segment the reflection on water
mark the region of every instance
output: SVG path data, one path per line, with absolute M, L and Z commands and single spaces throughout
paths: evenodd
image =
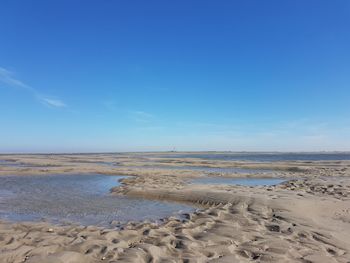
M 192 180 L 192 183 L 199 184 L 222 184 L 233 185 L 254 186 L 265 186 L 276 185 L 281 183 L 285 181 L 285 179 L 275 178 L 234 178 L 214 177 L 207 177 L 203 178 L 200 178 Z
M 118 180 L 124 177 L 118 176 L 90 175 L 47 175 L 43 176 L 4 176 L 0 177 L 0 218 L 5 219 L 19 221 L 27 220 L 34 221 L 45 219 L 52 221 L 61 223 L 68 222 L 74 222 L 86 225 L 90 224 L 107 226 L 113 221 L 125 221 L 156 220 L 172 215 L 176 215 L 180 212 L 189 212 L 194 210 L 192 207 L 178 204 L 137 199 L 120 196 L 113 196 L 109 194 L 109 189 L 119 184 Z

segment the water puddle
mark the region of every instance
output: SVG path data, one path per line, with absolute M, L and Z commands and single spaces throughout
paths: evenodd
M 19 163 L 15 161 L 5 160 L 0 160 L 0 166 L 4 166 L 17 167 L 21 167 L 24 165 L 21 163 Z
M 189 166 L 190 171 L 191 170 L 202 171 L 212 173 L 231 174 L 253 174 L 262 173 L 271 172 L 271 170 L 263 169 L 258 169 L 238 168 L 225 168 L 207 167 L 193 166 Z
M 39 164 L 34 164 L 19 162 L 12 160 L 0 160 L 0 166 L 21 168 L 25 168 L 42 167 L 48 167 L 46 166 L 54 167 L 58 165 Z
M 161 165 L 151 165 L 147 166 L 134 166 L 133 167 L 137 168 L 148 169 L 160 169 L 179 170 L 183 170 L 200 171 L 210 173 L 231 174 L 258 174 L 272 172 L 272 170 L 268 169 L 255 169 L 243 168 L 229 167 L 231 168 L 225 167 L 216 167 L 194 166 L 181 166 Z M 128 166 L 128 167 L 132 167 L 132 166 Z
M 110 189 L 120 184 L 119 179 L 124 178 L 120 176 L 88 175 L 44 175 L 42 176 L 0 176 L 0 218 L 12 221 L 35 221 L 46 220 L 56 223 L 68 223 L 72 222 L 84 225 L 89 225 L 112 226 L 117 221 L 121 222 L 149 220 L 154 221 L 173 215 L 176 216 L 184 212 L 188 213 L 195 210 L 192 206 L 165 202 L 152 201 L 121 196 L 114 196 L 109 193 Z
M 199 184 L 208 184 L 212 185 L 217 184 L 233 185 L 252 186 L 267 186 L 276 185 L 286 181 L 285 179 L 277 178 L 236 178 L 214 177 L 202 177 L 204 178 L 199 178 L 192 180 L 192 183 Z

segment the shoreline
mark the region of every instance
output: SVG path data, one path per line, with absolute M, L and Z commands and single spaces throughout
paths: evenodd
M 167 175 L 186 176 L 190 177 L 204 175 L 213 176 L 217 176 L 224 173 L 204 171 L 207 168 L 232 168 L 261 170 L 261 173 L 255 173 L 254 176 L 259 176 L 262 174 L 267 174 L 271 177 L 291 177 L 291 175 L 301 174 L 309 176 L 313 174 L 329 176 L 350 176 L 350 160 L 340 161 L 279 161 L 269 162 L 235 161 L 209 160 L 194 158 L 170 158 L 166 157 L 162 158 L 149 156 L 140 156 L 139 154 L 134 156 L 120 154 L 116 155 L 92 155 L 88 154 L 84 155 L 66 155 L 58 154 L 53 156 L 49 155 L 0 155 L 0 162 L 4 161 L 8 163 L 0 165 L 0 176 L 12 173 L 26 175 L 56 173 L 64 174 L 83 173 L 116 174 L 142 176 L 147 175 Z M 230 175 L 233 177 L 242 177 L 249 176 L 249 174 L 236 173 Z M 203 171 L 190 169 L 192 167 L 202 168 Z M 182 168 L 177 170 L 176 167 Z
M 91 226 L 85 227 L 73 225 L 62 226 L 39 222 L 25 222 L 17 223 L 0 221 L 0 262 L 117 262 L 287 262 L 350 262 L 350 186 L 349 161 L 341 161 L 300 163 L 302 168 L 307 167 L 307 172 L 273 171 L 270 177 L 291 178 L 296 175 L 304 175 L 278 185 L 251 187 L 228 185 L 205 185 L 187 184 L 186 180 L 203 176 L 219 176 L 215 173 L 207 174 L 197 171 L 156 169 L 128 168 L 127 164 L 140 162 L 137 156 L 129 156 L 118 161 L 123 164 L 124 168 L 104 167 L 105 164 L 75 163 L 73 166 L 66 156 L 61 155 L 48 160 L 40 156 L 18 157 L 18 161 L 35 164 L 52 164 L 61 165 L 42 170 L 33 168 L 32 172 L 44 175 L 56 171 L 63 171 L 69 167 L 76 173 L 87 173 L 93 171 L 105 174 L 113 174 L 117 171 L 129 172 L 133 177 L 122 179 L 122 185 L 112 189 L 112 194 L 120 194 L 133 197 L 200 204 L 204 207 L 196 212 L 184 215 L 185 219 L 167 218 L 161 225 L 149 222 L 129 223 L 117 230 Z M 30 174 L 31 169 L 23 171 L 23 167 L 11 167 L 7 169 L 1 167 L 0 175 L 12 171 L 23 175 Z M 114 162 L 110 156 L 99 156 L 96 161 Z M 73 160 L 91 161 L 91 157 L 73 156 Z M 285 163 L 280 166 L 287 167 L 296 167 L 299 162 Z M 231 178 L 243 178 L 245 174 L 230 174 Z M 260 173 L 250 177 L 262 178 Z M 199 161 L 185 160 L 198 165 Z M 215 164 L 221 165 L 220 161 Z

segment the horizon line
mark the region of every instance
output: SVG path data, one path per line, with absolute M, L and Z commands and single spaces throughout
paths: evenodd
M 235 154 L 244 153 L 271 154 L 299 154 L 297 153 L 306 154 L 332 154 L 341 153 L 350 154 L 350 150 L 333 150 L 311 151 L 233 151 L 229 150 L 223 151 L 217 150 L 211 150 L 195 151 L 197 150 L 189 151 L 181 151 L 167 150 L 169 151 L 163 150 L 165 151 L 103 151 L 99 152 L 99 151 L 95 152 L 91 151 L 87 152 L 0 152 L 0 156 L 3 155 L 72 155 L 79 154 L 83 155 L 102 154 L 127 154 L 150 153 L 192 153 L 196 154 L 197 153 L 231 153 Z

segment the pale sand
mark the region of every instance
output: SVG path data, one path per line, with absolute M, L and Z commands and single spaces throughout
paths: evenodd
M 0 167 L 0 174 L 91 173 L 113 174 L 121 172 L 137 176 L 124 180 L 124 186 L 113 189 L 113 193 L 153 199 L 169 200 L 199 204 L 203 207 L 201 211 L 186 215 L 186 220 L 171 218 L 167 219 L 160 225 L 150 223 L 128 224 L 121 230 L 104 229 L 95 227 L 59 226 L 46 223 L 0 223 L 0 262 L 241 262 L 350 262 L 350 178 L 340 177 L 349 175 L 350 161 L 253 163 L 249 162 L 215 161 L 186 159 L 156 158 L 129 154 L 118 157 L 107 155 L 67 155 L 45 156 L 40 155 L 0 156 L 0 159 L 9 159 L 28 164 L 35 164 L 39 167 Z M 194 165 L 222 167 L 264 167 L 278 169 L 277 172 L 268 173 L 268 177 L 306 177 L 306 179 L 295 180 L 277 186 L 260 187 L 189 185 L 187 178 L 201 176 L 203 172 L 193 171 L 158 169 L 144 169 L 138 166 L 143 163 L 180 165 L 181 161 Z M 95 164 L 94 161 L 109 162 L 117 162 L 123 167 L 109 167 L 104 164 Z M 264 173 L 249 176 L 266 177 Z M 225 176 L 244 176 L 235 174 Z

